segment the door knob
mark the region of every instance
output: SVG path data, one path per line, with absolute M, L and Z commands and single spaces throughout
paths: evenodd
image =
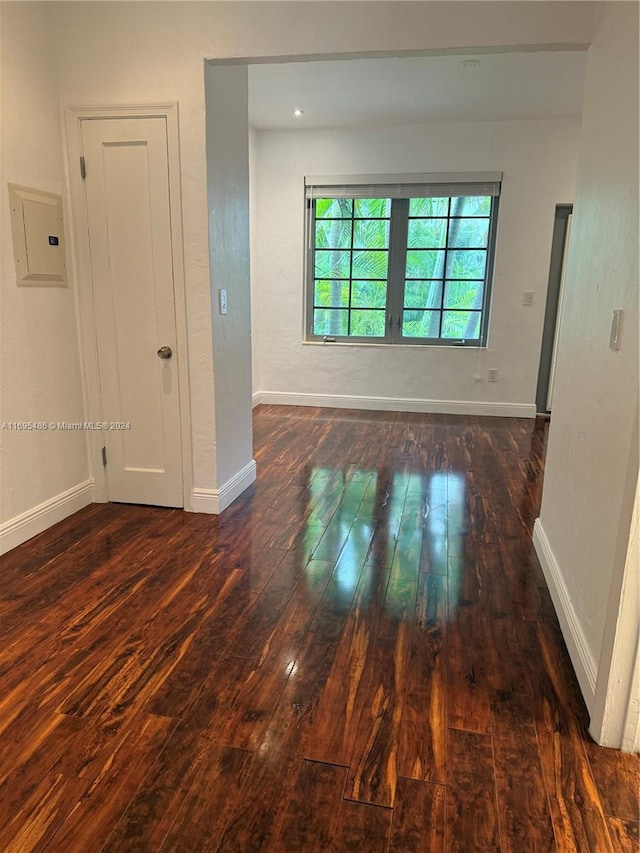
M 167 360 L 172 358 L 173 352 L 170 346 L 162 346 L 157 352 L 159 358 Z

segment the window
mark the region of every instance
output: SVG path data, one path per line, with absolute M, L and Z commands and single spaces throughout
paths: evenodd
M 413 180 L 380 183 L 380 179 L 366 176 L 338 179 L 307 179 L 307 340 L 482 346 L 486 343 L 498 200 L 501 175 L 494 173 L 456 181 L 454 176 L 408 176 Z

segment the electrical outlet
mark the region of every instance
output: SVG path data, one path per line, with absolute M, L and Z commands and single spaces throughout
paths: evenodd
M 532 306 L 534 299 L 534 293 L 531 291 L 525 291 L 523 295 L 523 305 L 528 306 Z
M 489 382 L 497 382 L 498 380 L 498 369 L 493 368 L 495 369 L 488 369 L 487 374 L 487 378 Z

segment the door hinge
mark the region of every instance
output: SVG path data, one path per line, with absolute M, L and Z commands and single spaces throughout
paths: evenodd
M 82 180 L 86 180 L 86 166 L 85 157 L 81 155 L 80 160 L 80 172 Z
M 107 455 L 106 448 L 107 447 L 103 446 L 101 452 L 102 458 L 102 462 L 103 466 L 107 466 Z

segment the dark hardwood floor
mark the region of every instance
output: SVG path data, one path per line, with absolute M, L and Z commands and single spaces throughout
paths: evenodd
M 395 851 L 605 852 L 638 850 L 638 758 L 598 748 L 587 735 L 588 721 L 539 565 L 531 550 L 531 529 L 539 508 L 547 424 L 528 420 L 360 412 L 261 406 L 255 411 L 255 450 L 259 480 L 220 517 L 117 504 L 90 506 L 2 558 L 0 620 L 0 851 L 283 851 Z

